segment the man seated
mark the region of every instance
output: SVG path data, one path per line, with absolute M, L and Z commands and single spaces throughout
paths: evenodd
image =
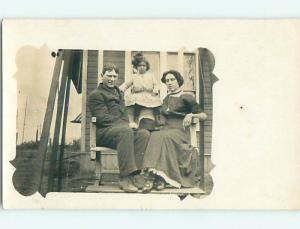
M 123 94 L 115 84 L 118 78 L 119 70 L 114 64 L 109 63 L 104 65 L 101 75 L 102 83 L 90 94 L 88 99 L 89 103 L 89 106 L 92 116 L 96 117 L 97 135 L 97 145 L 108 147 L 118 150 L 118 159 L 120 174 L 120 188 L 126 192 L 137 192 L 138 188 L 134 185 L 133 180 L 134 175 L 141 169 L 143 157 L 150 135 L 149 131 L 145 130 L 132 130 L 129 126 L 129 121 L 124 102 L 124 98 Z

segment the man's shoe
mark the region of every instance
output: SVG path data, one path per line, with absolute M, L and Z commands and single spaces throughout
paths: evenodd
M 129 176 L 123 178 L 121 178 L 119 183 L 120 189 L 124 191 L 124 192 L 133 193 L 137 192 L 138 190 L 138 188 L 134 186 Z
M 134 186 L 138 188 L 138 189 L 142 189 L 144 187 L 145 179 L 143 175 L 141 174 L 137 174 L 139 175 L 130 176 L 131 179 Z

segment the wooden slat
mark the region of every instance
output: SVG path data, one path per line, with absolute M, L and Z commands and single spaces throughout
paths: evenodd
M 81 152 L 86 152 L 85 147 L 85 141 L 90 139 L 86 139 L 86 120 L 87 102 L 87 79 L 88 61 L 88 50 L 84 50 L 83 53 L 83 57 L 82 76 L 82 111 L 81 130 Z
M 90 145 L 91 151 L 97 151 L 92 149 L 95 148 L 96 146 L 96 126 L 92 121 L 90 124 Z M 94 157 L 93 159 L 95 159 Z
M 98 80 L 96 79 L 92 79 L 88 82 L 87 87 L 87 88 L 91 90 L 92 88 L 92 90 L 96 88 L 97 86 Z
M 60 150 L 59 161 L 58 174 L 57 187 L 57 191 L 60 192 L 62 188 L 63 182 L 63 166 L 65 142 L 67 127 L 67 120 L 69 107 L 70 89 L 71 83 L 71 79 L 69 75 L 68 74 L 68 78 L 66 90 L 66 95 L 64 107 L 63 123 L 62 128 L 62 133 Z M 72 61 L 71 62 L 72 64 Z
M 108 147 L 91 147 L 91 151 L 95 151 L 96 152 L 101 151 L 101 154 L 106 155 L 116 155 L 117 153 L 115 150 Z M 106 152 L 108 151 L 113 151 L 111 152 Z
M 61 80 L 61 84 L 58 97 L 57 113 L 56 116 L 54 133 L 52 149 L 48 178 L 48 189 L 47 187 L 48 192 L 50 192 L 54 191 L 53 180 L 54 182 L 54 175 L 56 172 L 56 165 L 59 142 L 60 133 L 61 129 L 61 125 L 63 110 L 65 97 L 66 87 L 69 69 L 70 54 L 70 50 L 65 50 L 64 53 L 64 62 Z
M 97 88 L 97 85 L 96 84 L 90 84 L 86 86 L 88 87 L 87 88 L 88 94 L 86 95 L 90 95 L 90 93 Z
M 51 125 L 54 107 L 55 104 L 56 92 L 58 85 L 63 55 L 63 51 L 59 51 L 57 56 L 56 59 L 51 83 L 50 88 L 45 115 L 41 137 L 38 150 L 38 156 L 37 160 L 39 165 L 41 165 L 40 172 L 40 173 L 35 175 L 40 177 L 36 180 L 37 182 L 37 188 L 42 195 L 44 194 L 42 189 L 43 171 L 45 163 L 47 148 Z M 31 178 L 35 180 L 35 177 Z
M 206 122 L 200 122 L 200 129 L 199 140 L 200 144 L 199 148 L 200 158 L 199 156 L 200 162 L 200 171 L 201 183 L 201 187 L 205 187 L 205 183 L 204 174 L 206 169 L 205 164 L 204 153 L 205 155 L 205 144 L 204 139 L 205 127 L 204 123 Z M 199 83 L 199 91 L 200 89 L 199 98 L 200 109 L 205 111 L 204 99 L 205 97 L 205 91 L 204 83 L 205 77 L 204 73 L 203 64 L 202 48 L 199 48 L 198 50 L 199 56 L 198 54 L 198 59 Z
M 98 73 L 98 64 L 96 63 L 95 65 L 91 65 L 89 61 L 88 70 L 88 72 L 89 74 L 94 73 Z

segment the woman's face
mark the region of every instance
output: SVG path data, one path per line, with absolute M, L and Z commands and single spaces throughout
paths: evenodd
M 179 85 L 177 80 L 173 74 L 168 74 L 167 76 L 166 74 L 165 83 L 167 87 L 168 91 L 173 92 L 179 89 Z
M 145 62 L 140 62 L 137 67 L 138 73 L 140 74 L 144 74 L 147 70 L 146 71 L 147 67 L 147 66 Z

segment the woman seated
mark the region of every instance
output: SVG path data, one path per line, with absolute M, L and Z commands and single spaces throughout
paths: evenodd
M 164 73 L 161 81 L 166 84 L 169 93 L 163 101 L 161 112 L 162 115 L 165 119 L 165 125 L 160 131 L 152 132 L 147 148 L 144 155 L 143 166 L 148 174 L 148 178 L 144 185 L 143 192 L 148 193 L 154 188 L 161 191 L 168 184 L 176 188 L 187 187 L 199 187 L 199 155 L 197 150 L 190 145 L 190 132 L 189 127 L 194 117 L 200 120 L 205 120 L 207 116 L 203 113 L 200 113 L 200 108 L 193 95 L 184 93 L 181 88 L 184 82 L 183 78 L 180 73 L 174 70 L 171 70 Z

